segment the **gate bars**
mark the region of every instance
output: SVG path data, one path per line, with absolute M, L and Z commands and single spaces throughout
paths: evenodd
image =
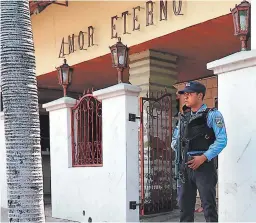
M 173 208 L 173 201 L 172 157 L 171 143 L 172 133 L 172 97 L 171 93 L 161 92 L 155 95 L 152 94 L 140 98 L 140 137 L 139 144 L 140 148 L 139 151 L 140 173 L 140 215 L 144 215 L 162 212 L 169 211 Z

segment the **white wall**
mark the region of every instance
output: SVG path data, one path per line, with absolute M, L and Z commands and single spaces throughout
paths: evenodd
M 256 88 L 256 67 L 253 67 L 245 69 L 228 73 L 230 74 L 219 75 L 219 107 L 225 118 L 229 142 L 227 147 L 219 158 L 219 170 L 223 170 L 221 175 L 219 173 L 219 197 L 220 201 L 219 206 L 220 214 L 225 220 L 238 221 L 256 221 L 256 216 L 255 212 L 256 208 L 256 167 L 255 163 L 256 151 L 256 118 L 254 118 L 254 114 L 256 114 L 256 106 L 254 96 Z M 225 199 L 225 203 L 221 202 L 221 199 Z
M 70 160 L 69 152 L 71 152 L 71 132 L 66 132 L 64 125 L 70 122 L 70 111 L 66 112 L 65 110 L 50 111 L 50 119 L 51 151 L 51 163 L 52 185 L 52 211 L 53 217 L 79 221 L 83 222 L 87 222 L 90 216 L 94 222 L 111 220 L 115 221 L 117 219 L 119 214 L 123 214 L 126 210 L 125 208 L 121 209 L 118 206 L 120 199 L 124 199 L 125 194 L 120 192 L 125 190 L 125 185 L 124 183 L 126 176 L 123 169 L 118 167 L 127 161 L 120 159 L 121 155 L 116 147 L 105 149 L 103 151 L 103 167 L 81 167 L 71 168 L 68 161 Z M 114 131 L 117 133 L 126 131 L 117 127 Z M 120 100 L 120 107 L 125 105 Z M 117 119 L 126 118 L 121 116 L 120 115 Z M 117 109 L 114 105 L 112 109 Z M 83 216 L 83 211 L 85 211 L 85 216 Z M 54 139 L 58 144 L 54 143 Z M 68 148 L 66 144 L 68 140 Z M 111 208 L 113 211 L 109 211 Z
M 5 141 L 4 122 L 4 116 L 3 112 L 0 112 L 0 177 L 1 195 L 1 207 L 6 208 L 7 208 L 7 190 L 6 173 L 6 154 Z
M 139 210 L 129 210 L 129 203 L 128 199 L 139 202 L 138 145 L 138 131 L 137 122 L 128 122 L 128 112 L 137 113 L 138 109 L 138 100 L 137 96 L 120 95 L 117 97 L 103 99 L 102 115 L 103 135 L 103 167 L 71 167 L 71 107 L 75 105 L 75 100 L 67 97 L 49 103 L 43 106 L 49 111 L 50 120 L 51 154 L 52 202 L 52 213 L 53 217 L 83 222 L 87 222 L 90 216 L 93 222 L 109 222 L 132 221 L 139 218 Z
M 222 113 L 224 117 L 227 131 L 228 141 L 227 147 L 223 150 L 219 157 L 219 222 L 229 221 L 238 222 L 256 221 L 256 167 L 255 163 L 256 151 L 256 120 L 255 116 L 256 112 L 255 94 L 256 86 L 256 51 L 249 51 L 247 52 L 240 52 L 212 63 L 208 64 L 208 69 L 212 69 L 218 76 L 218 96 L 219 109 Z

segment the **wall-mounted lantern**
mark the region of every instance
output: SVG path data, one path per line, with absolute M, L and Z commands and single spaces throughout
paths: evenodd
M 67 60 L 65 58 L 64 60 L 64 64 L 62 65 L 58 68 L 57 67 L 58 72 L 58 76 L 59 84 L 62 85 L 63 89 L 64 97 L 67 95 L 67 89 L 70 84 L 71 84 L 73 69 L 67 64 Z
M 251 20 L 250 13 L 251 4 L 247 1 L 245 0 L 240 3 L 241 4 L 234 6 L 236 7 L 230 10 L 232 14 L 233 18 L 234 30 L 234 35 L 239 37 L 239 38 L 241 42 L 241 50 L 243 51 L 247 50 L 247 43 L 248 39 L 250 36 L 250 24 Z
M 111 52 L 112 62 L 112 66 L 116 68 L 118 73 L 118 83 L 122 83 L 123 81 L 123 71 L 126 67 L 127 69 L 128 55 L 128 47 L 121 42 L 121 38 L 119 36 L 118 38 L 118 42 L 112 46 L 110 47 L 109 47 Z

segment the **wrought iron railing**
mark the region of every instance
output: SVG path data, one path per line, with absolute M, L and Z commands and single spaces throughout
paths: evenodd
M 166 92 L 161 92 L 155 95 L 152 94 L 140 99 L 140 144 L 140 154 L 139 152 L 140 161 L 140 214 L 145 215 L 173 210 L 174 205 L 173 200 L 172 159 L 171 141 L 172 131 L 172 95 Z
M 89 94 L 84 95 L 72 109 L 71 125 L 72 129 L 72 166 L 75 167 L 102 166 L 103 165 L 102 148 L 102 105 L 100 101 L 96 99 L 93 95 L 88 93 Z

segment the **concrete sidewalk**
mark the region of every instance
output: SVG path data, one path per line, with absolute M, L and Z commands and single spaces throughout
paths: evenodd
M 147 217 L 143 217 L 140 222 L 179 222 L 179 210 L 174 210 L 174 211 L 166 213 L 148 216 Z M 50 205 L 46 205 L 45 208 L 46 222 L 75 222 L 62 219 L 59 219 L 51 217 L 51 207 Z M 1 208 L 1 222 L 8 222 L 8 213 L 7 209 L 5 209 Z M 195 222 L 205 222 L 205 220 L 203 214 L 204 213 L 195 213 Z
M 176 209 L 170 212 L 164 213 L 162 213 L 158 214 L 154 216 L 153 215 L 145 217 L 144 217 L 139 221 L 142 222 L 179 222 L 179 218 L 180 212 L 178 209 Z M 195 222 L 205 222 L 205 221 L 203 213 L 195 213 Z
M 61 219 L 51 217 L 52 215 L 51 211 L 51 207 L 50 205 L 46 205 L 45 208 L 45 210 L 46 222 L 50 222 L 48 223 L 53 222 L 75 222 L 73 221 L 72 221 Z M 8 210 L 3 208 L 1 208 L 1 222 L 8 222 Z

